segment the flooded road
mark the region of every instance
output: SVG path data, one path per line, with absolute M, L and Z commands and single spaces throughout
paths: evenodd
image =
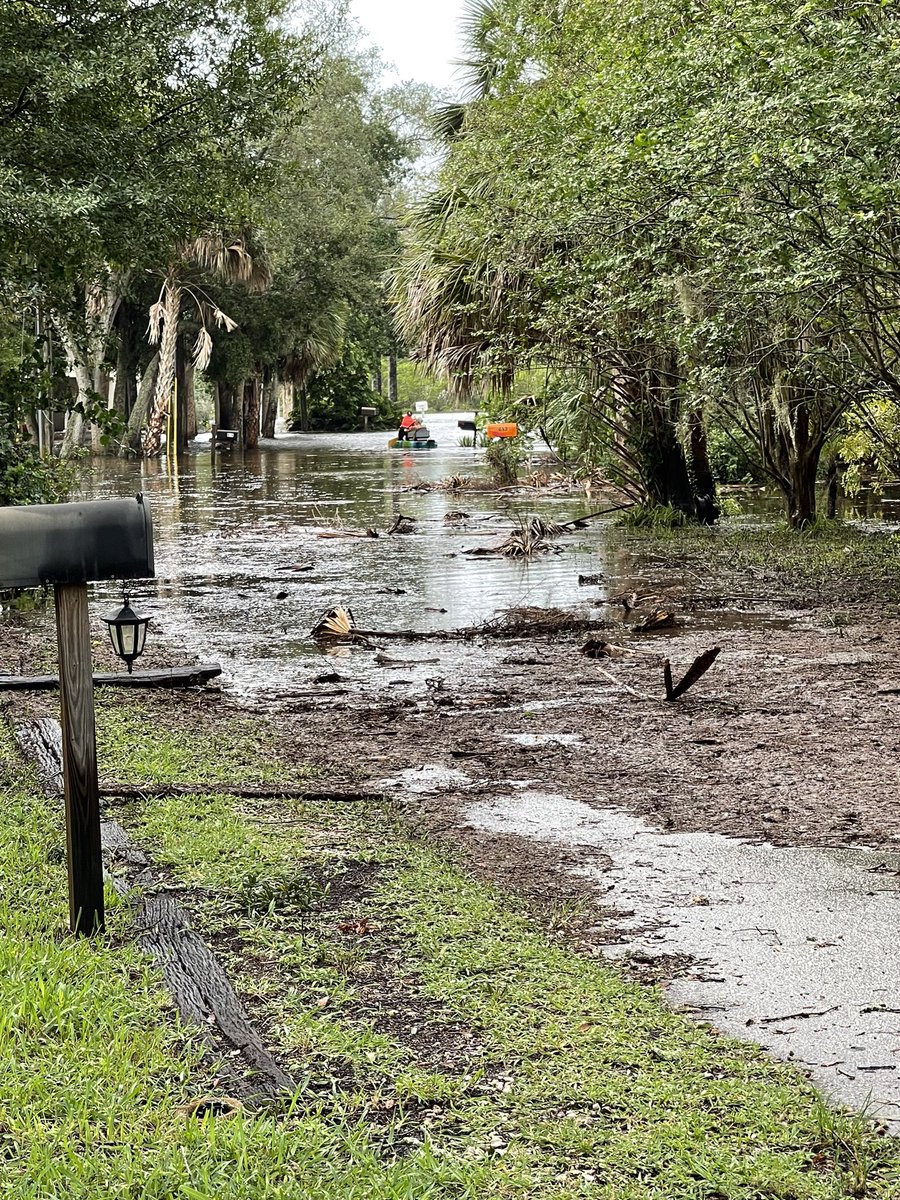
M 567 539 L 566 554 L 547 554 L 526 565 L 509 560 L 463 557 L 461 550 L 502 540 L 520 512 L 562 522 L 603 506 L 578 494 L 507 499 L 502 493 L 407 491 L 420 481 L 435 482 L 454 474 L 483 476 L 482 452 L 459 447 L 458 414 L 433 414 L 428 424 L 439 444 L 435 451 L 403 452 L 387 450 L 388 434 L 284 435 L 253 453 L 225 452 L 213 457 L 202 447 L 178 463 L 101 462 L 88 490 L 94 497 L 146 493 L 154 520 L 157 579 L 134 588 L 159 630 L 190 653 L 223 660 L 225 686 L 244 695 L 296 686 L 321 667 L 321 652 L 306 636 L 318 617 L 336 603 L 349 604 L 361 628 L 446 630 L 478 624 L 511 605 L 568 606 L 596 600 L 599 590 L 579 588 L 578 574 L 598 571 L 596 524 L 585 540 Z M 380 531 L 378 539 L 320 538 L 318 534 L 342 528 Z M 399 512 L 416 520 L 415 533 L 385 536 Z M 349 674 L 363 683 L 370 673 L 364 655 L 346 663 Z M 459 658 L 458 647 L 435 651 Z M 447 514 L 466 513 L 448 523 Z
M 460 826 L 573 850 L 571 871 L 592 884 L 602 904 L 623 913 L 615 924 L 623 940 L 608 952 L 690 957 L 695 964 L 667 985 L 672 1000 L 733 1035 L 749 1039 L 804 1065 L 827 1093 L 855 1106 L 871 1101 L 877 1114 L 900 1131 L 900 961 L 894 949 L 900 924 L 900 851 L 773 846 L 710 833 L 667 833 L 627 812 L 639 773 L 654 757 L 644 738 L 668 739 L 665 780 L 672 780 L 672 753 L 685 746 L 692 788 L 698 769 L 696 742 L 729 747 L 705 769 L 725 787 L 703 783 L 704 793 L 738 808 L 737 792 L 759 793 L 775 785 L 753 763 L 771 763 L 771 732 L 787 718 L 830 737 L 836 721 L 823 710 L 815 672 L 825 670 L 828 704 L 841 694 L 832 672 L 863 670 L 868 651 L 823 655 L 809 615 L 721 610 L 686 615 L 691 655 L 704 647 L 689 635 L 724 641 L 732 684 L 741 670 L 767 698 L 763 708 L 725 687 L 705 710 L 711 730 L 673 729 L 649 711 L 641 696 L 622 734 L 621 694 L 598 677 L 574 679 L 587 665 L 572 646 L 571 685 L 539 691 L 526 658 L 514 664 L 504 644 L 435 641 L 396 649 L 398 659 L 341 648 L 330 658 L 307 635 L 318 618 L 336 603 L 346 603 L 364 628 L 446 630 L 475 626 L 511 606 L 569 607 L 588 618 L 609 615 L 599 604 L 612 593 L 653 580 L 654 562 L 639 563 L 612 546 L 602 519 L 531 562 L 464 556 L 463 550 L 500 541 L 524 515 L 563 522 L 603 507 L 580 492 L 525 494 L 409 490 L 454 475 L 484 476 L 482 455 L 459 445 L 456 413 L 428 418 L 439 449 L 415 454 L 387 450 L 385 433 L 283 436 L 253 453 L 210 454 L 202 445 L 178 464 L 103 462 L 89 485 L 93 496 L 146 494 L 153 512 L 158 579 L 137 586 L 135 597 L 155 617 L 151 632 L 195 657 L 222 661 L 226 690 L 259 706 L 308 690 L 322 672 L 337 670 L 348 697 L 341 718 L 357 723 L 354 702 L 405 702 L 413 732 L 438 742 L 461 710 L 435 708 L 427 691 L 437 675 L 459 692 L 486 684 L 532 687 L 527 704 L 497 699 L 483 713 L 483 733 L 497 743 L 547 752 L 532 778 L 490 780 L 463 769 L 450 748 L 438 762 L 385 772 L 390 737 L 362 768 L 425 807 L 436 794 L 456 791 Z M 557 779 L 562 753 L 598 765 L 576 796 Z M 737 736 L 744 736 L 747 768 L 727 772 Z M 399 514 L 415 519 L 414 533 L 386 535 Z M 380 531 L 377 538 L 322 538 L 341 529 Z M 785 787 L 807 770 L 800 760 L 784 766 Z M 94 607 L 107 607 L 117 592 L 97 588 Z M 613 773 L 615 788 L 601 787 L 601 757 Z M 578 575 L 600 575 L 597 584 L 581 587 Z

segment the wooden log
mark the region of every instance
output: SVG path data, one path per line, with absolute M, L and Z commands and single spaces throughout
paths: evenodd
M 71 931 L 89 935 L 104 928 L 104 894 L 90 635 L 87 584 L 77 583 L 55 585 L 56 616 L 60 680 L 62 746 L 68 869 L 70 924 Z
M 220 675 L 223 669 L 217 662 L 147 671 L 101 673 L 93 674 L 93 686 L 105 686 L 160 689 L 199 686 Z M 54 690 L 59 687 L 59 677 L 53 675 L 28 677 L 10 676 L 0 676 L 0 691 Z
M 276 788 L 272 787 L 213 785 L 200 782 L 196 783 L 181 783 L 134 785 L 112 784 L 99 788 L 99 796 L 125 799 L 160 798 L 181 795 L 228 795 L 244 799 L 295 799 L 306 802 L 326 803 L 355 802 L 384 802 L 385 793 L 377 792 L 307 791 L 295 788 Z
M 228 1045 L 236 1048 L 260 1077 L 263 1091 L 269 1094 L 296 1090 L 296 1083 L 268 1050 L 247 1015 L 215 954 L 191 928 L 189 917 L 170 893 L 142 896 L 135 915 L 138 945 L 152 955 L 183 1018 L 197 1024 L 204 1040 L 211 1041 L 213 1027 Z M 59 755 L 63 737 L 58 721 L 44 717 L 15 728 L 16 739 L 25 756 L 37 754 L 44 792 L 52 800 L 59 800 L 62 765 Z M 102 819 L 100 834 L 106 862 L 129 869 L 133 877 L 153 864 L 146 852 L 132 845 L 126 830 L 114 820 Z M 133 894 L 129 880 L 118 873 L 108 876 L 121 895 Z
M 62 765 L 62 737 L 60 723 L 55 718 L 38 718 L 16 728 L 15 737 L 23 756 L 34 761 L 37 767 L 40 786 L 45 795 L 54 799 L 62 796 L 64 787 Z
M 164 893 L 148 897 L 143 901 L 137 919 L 139 943 L 155 960 L 183 1017 L 205 1030 L 213 1022 L 226 1042 L 239 1051 L 245 1059 L 265 1080 L 267 1090 L 274 1092 L 295 1091 L 296 1084 L 266 1047 L 239 1001 L 223 968 L 209 947 L 193 930 L 183 909 L 171 895 Z

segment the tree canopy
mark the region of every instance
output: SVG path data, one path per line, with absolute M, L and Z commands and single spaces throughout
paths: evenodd
M 849 405 L 896 392 L 895 215 L 898 181 L 897 4 L 662 2 L 493 0 L 472 12 L 478 44 L 491 62 L 452 133 L 439 188 L 416 212 L 396 286 L 406 334 L 427 361 L 448 371 L 463 388 L 484 379 L 503 389 L 518 366 L 538 364 L 556 373 L 542 418 L 550 427 L 584 423 L 619 451 L 620 465 L 653 499 L 695 508 L 705 469 L 699 437 L 712 419 L 748 435 L 763 469 L 784 491 L 790 520 L 802 525 L 815 515 L 814 481 L 819 454 Z M 680 445 L 687 454 L 680 480 L 659 478 L 663 458 L 670 473 Z

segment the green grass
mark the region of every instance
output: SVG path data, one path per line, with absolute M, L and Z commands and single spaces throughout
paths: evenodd
M 0 736 L 0 1079 L 0 1196 L 213 1200 L 532 1198 L 594 1197 L 598 1200 L 833 1200 L 854 1195 L 886 1200 L 900 1194 L 900 1153 L 893 1142 L 875 1137 L 867 1122 L 828 1110 L 796 1072 L 670 1011 L 657 991 L 629 982 L 607 965 L 580 956 L 549 938 L 528 914 L 409 837 L 376 809 L 284 807 L 212 797 L 149 798 L 123 808 L 123 820 L 180 879 L 197 886 L 198 920 L 226 958 L 259 1026 L 301 1083 L 283 1107 L 228 1121 L 183 1122 L 175 1110 L 187 1098 L 215 1088 L 215 1067 L 171 1017 L 155 976 L 127 941 L 127 913 L 114 905 L 110 933 L 94 943 L 65 936 L 65 877 L 53 854 L 62 837 L 60 815 L 36 795 Z M 153 762 L 185 770 L 195 735 L 183 725 L 159 729 L 146 706 L 139 742 L 116 743 L 115 773 L 134 779 Z M 217 738 L 233 750 L 207 762 L 208 783 L 239 779 L 254 766 L 256 751 L 244 725 L 219 719 Z M 122 717 L 104 707 L 100 717 L 108 760 Z M 448 1060 L 431 1052 L 443 1035 L 460 1038 Z M 366 881 L 364 890 L 338 892 L 347 869 Z
M 795 605 L 842 602 L 847 606 L 900 601 L 900 535 L 886 530 L 865 530 L 839 522 L 820 521 L 802 533 L 779 526 L 755 527 L 727 520 L 712 528 L 655 526 L 651 529 L 621 528 L 612 534 L 610 548 L 628 551 L 663 568 L 689 572 L 699 589 L 726 589 L 739 582 L 749 594 L 754 591 L 763 599 L 776 592 Z

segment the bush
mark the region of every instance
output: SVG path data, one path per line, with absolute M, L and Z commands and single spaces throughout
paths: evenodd
M 494 484 L 498 487 L 514 486 L 518 481 L 518 471 L 525 457 L 525 453 L 518 438 L 493 440 L 487 447 L 485 458 L 490 468 Z

